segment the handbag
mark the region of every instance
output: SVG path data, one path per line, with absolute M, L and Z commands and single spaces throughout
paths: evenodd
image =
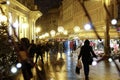
M 82 64 L 81 60 L 78 60 L 76 66 L 75 72 L 78 74 L 80 74 L 80 69 L 82 69 Z

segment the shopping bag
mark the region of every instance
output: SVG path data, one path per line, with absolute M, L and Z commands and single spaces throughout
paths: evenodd
M 82 64 L 81 60 L 78 60 L 76 66 L 75 72 L 78 74 L 80 74 L 80 69 L 82 69 Z
M 80 74 L 80 69 L 77 65 L 75 70 L 76 74 Z

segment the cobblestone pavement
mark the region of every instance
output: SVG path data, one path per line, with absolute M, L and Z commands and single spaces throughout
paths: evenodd
M 41 63 L 39 59 L 38 64 L 37 68 L 38 67 L 37 69 L 39 70 L 33 69 L 34 76 L 32 80 L 85 80 L 84 77 L 83 67 L 80 71 L 80 75 L 76 74 L 75 71 L 76 64 L 77 60 L 77 53 L 73 52 L 75 53 L 70 54 L 72 53 L 62 53 L 62 59 L 60 53 L 56 54 L 50 54 L 47 59 L 46 54 L 44 57 L 44 64 Z M 110 62 L 103 61 L 99 62 L 96 66 L 92 66 L 92 64 L 90 67 L 90 73 L 89 77 L 90 76 L 89 80 L 120 80 L 119 73 L 117 70 L 115 65 L 114 62 Z M 23 80 L 22 75 L 21 73 L 16 80 Z

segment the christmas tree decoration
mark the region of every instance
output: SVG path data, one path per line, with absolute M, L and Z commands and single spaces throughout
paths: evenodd
M 17 63 L 17 57 L 18 59 L 17 53 L 15 49 L 15 46 L 13 44 L 14 40 L 13 42 L 14 38 L 13 40 L 12 36 L 10 36 L 8 32 L 9 32 L 8 29 L 8 25 L 7 27 L 8 22 L 7 17 L 4 12 L 1 6 L 0 9 L 0 80 L 12 80 L 12 78 L 15 74 L 17 71 L 17 69 L 15 72 L 15 68 L 12 67 L 15 66 Z M 12 71 L 15 73 L 10 72 Z

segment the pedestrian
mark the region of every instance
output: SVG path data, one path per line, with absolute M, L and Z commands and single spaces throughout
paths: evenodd
M 73 52 L 73 41 L 74 40 L 70 41 L 70 50 L 72 54 Z
M 30 59 L 31 59 L 32 62 L 33 60 L 35 52 L 36 54 L 37 49 L 36 44 L 35 45 L 34 40 L 32 40 L 30 45 L 28 49 Z
M 59 42 L 59 46 L 60 58 L 62 59 L 63 47 L 63 42 L 61 41 Z
M 22 72 L 24 79 L 25 80 L 30 80 L 33 76 L 31 69 L 32 67 L 32 63 L 30 59 L 29 60 L 29 55 L 27 51 L 29 47 L 29 40 L 27 38 L 23 38 L 22 37 L 21 42 L 19 46 L 19 62 L 23 63 L 22 64 Z
M 48 55 L 50 47 L 49 42 L 46 42 L 45 46 L 45 50 L 47 54 L 47 58 L 48 60 Z
M 81 58 L 83 64 L 84 70 L 85 80 L 89 80 L 89 73 L 90 69 L 89 71 L 89 65 L 91 65 L 90 61 L 89 61 L 91 57 L 93 57 L 97 58 L 97 57 L 92 48 L 90 45 L 90 41 L 87 39 L 86 39 L 83 46 L 81 48 L 80 52 L 78 56 L 78 61 L 82 56 L 82 60 Z
M 44 47 L 42 43 L 39 43 L 37 46 L 37 48 L 36 55 L 37 53 L 35 63 L 36 64 L 39 57 L 40 56 L 41 58 L 41 62 L 44 63 L 43 58 L 44 51 Z

